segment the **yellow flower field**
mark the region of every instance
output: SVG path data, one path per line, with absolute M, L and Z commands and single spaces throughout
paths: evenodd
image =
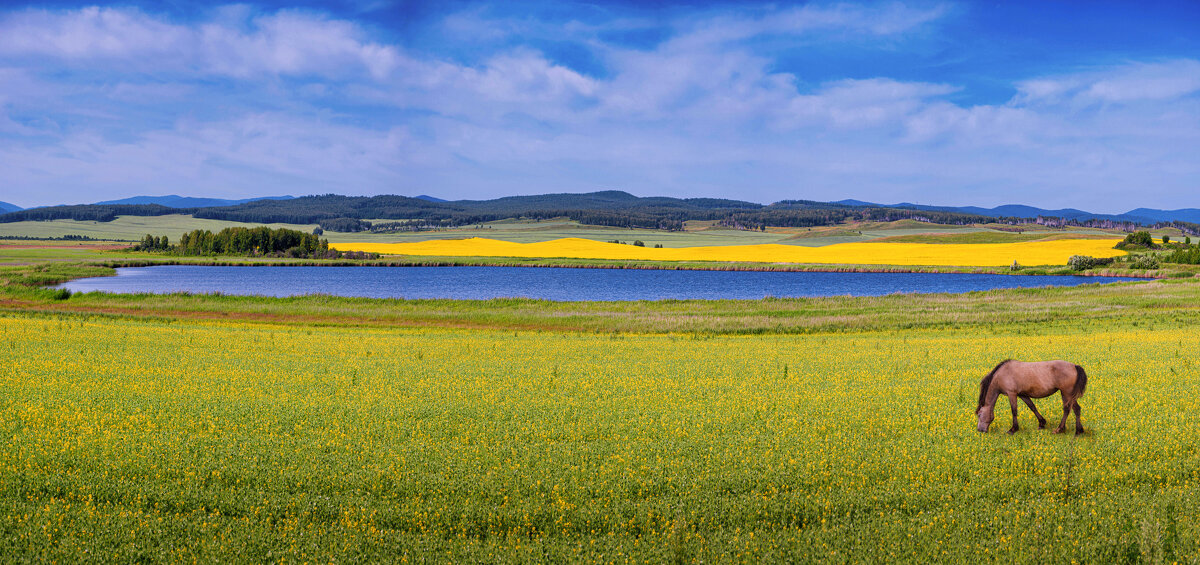
M 1200 553 L 1200 460 L 1194 437 L 1200 423 L 1200 334 L 1195 323 L 1136 320 L 996 325 L 793 335 L 654 335 L 294 326 L 6 313 L 0 318 L 0 558 L 4 562 L 704 562 L 851 562 L 1048 563 L 1187 562 Z M 1067 358 L 1086 366 L 1091 378 L 1081 402 L 1087 436 L 1052 435 L 1021 408 L 1022 432 L 1008 437 L 1003 417 L 986 436 L 974 431 L 978 380 L 997 360 L 1012 356 L 1033 359 Z M 1049 419 L 1060 413 L 1057 397 L 1036 401 Z
M 1065 265 L 1070 256 L 1114 257 L 1124 255 L 1124 251 L 1112 249 L 1118 239 L 1064 239 L 1045 241 L 985 244 L 945 244 L 866 242 L 843 243 L 820 247 L 809 247 L 775 244 L 673 248 L 650 248 L 573 238 L 526 244 L 479 238 L 401 243 L 340 243 L 329 245 L 341 251 L 364 251 L 390 255 L 600 259 L 611 260 L 702 261 L 927 266 L 1006 266 L 1015 261 L 1023 265 Z

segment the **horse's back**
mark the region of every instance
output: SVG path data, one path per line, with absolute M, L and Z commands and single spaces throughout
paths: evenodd
M 1002 379 L 1003 389 L 1012 391 L 1020 395 L 1038 398 L 1049 396 L 1060 390 L 1073 390 L 1076 377 L 1075 364 L 1061 360 L 1033 362 L 1012 361 L 1006 364 L 1003 371 L 996 376 Z

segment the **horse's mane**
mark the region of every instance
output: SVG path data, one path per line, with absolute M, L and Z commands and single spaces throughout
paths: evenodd
M 1006 359 L 994 367 L 982 380 L 980 384 L 980 392 L 976 412 L 977 414 L 983 406 L 986 394 L 992 380 L 996 372 L 1003 366 L 1013 359 Z

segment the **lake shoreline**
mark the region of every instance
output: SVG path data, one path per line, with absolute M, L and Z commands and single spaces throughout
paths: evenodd
M 544 259 L 477 257 L 436 257 L 405 259 L 353 260 L 294 260 L 246 257 L 233 260 L 212 258 L 111 261 L 103 261 L 98 264 L 112 269 L 172 265 L 259 267 L 502 267 L 667 270 L 777 272 L 878 273 L 981 274 L 1031 276 L 1130 277 L 1149 279 L 1172 278 L 1160 272 L 1133 273 L 1126 270 L 1107 269 L 1083 271 L 1075 271 L 1067 267 L 1036 266 L 1024 267 L 1015 271 L 1005 267 L 908 266 L 894 265 L 816 264 L 784 263 L 677 262 L 617 261 L 582 259 Z
M 1126 282 L 1148 282 L 1152 279 L 1130 277 L 1101 279 L 1072 275 L 1042 276 L 985 273 L 738 270 L 652 269 L 525 268 L 517 266 L 459 266 L 443 269 L 408 266 L 324 265 L 288 265 L 293 268 L 245 270 L 246 264 L 224 265 L 207 264 L 162 265 L 116 268 L 117 277 L 102 276 L 71 281 L 54 288 L 74 293 L 101 292 L 127 294 L 157 293 L 162 294 L 187 293 L 286 297 L 324 294 L 359 298 L 479 300 L 518 297 L 556 301 L 747 300 L 769 297 L 877 296 L 891 294 L 954 294 L 1002 289 Z

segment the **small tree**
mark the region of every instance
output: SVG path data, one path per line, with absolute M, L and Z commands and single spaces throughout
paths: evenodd
M 1136 248 L 1145 248 L 1149 249 L 1155 247 L 1154 241 L 1149 231 L 1143 230 L 1127 234 L 1124 240 L 1115 247 L 1119 249 Z
M 1170 241 L 1170 237 L 1169 235 L 1165 235 L 1162 237 L 1162 241 L 1164 245 L 1168 244 Z
M 635 240 L 633 244 L 634 246 L 643 247 L 645 246 L 644 242 L 640 240 Z

